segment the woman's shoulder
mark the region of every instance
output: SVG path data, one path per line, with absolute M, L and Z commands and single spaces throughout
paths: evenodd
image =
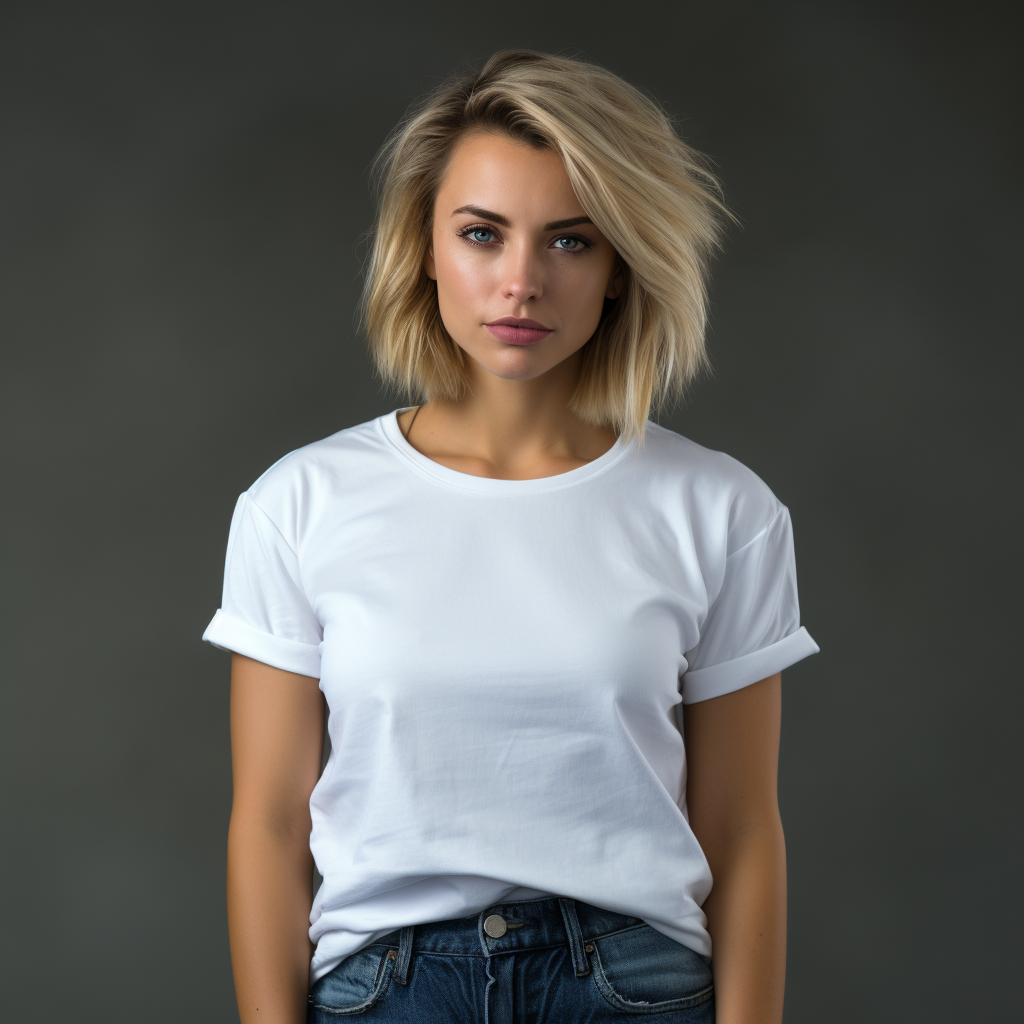
M 764 529 L 785 506 L 758 473 L 732 455 L 700 444 L 674 430 L 651 421 L 648 425 L 650 458 L 657 476 L 667 476 L 676 487 L 671 489 L 680 495 L 693 524 L 720 524 L 728 534 L 730 551 L 744 544 Z
M 344 428 L 330 435 L 287 452 L 260 474 L 247 490 L 249 499 L 276 521 L 290 518 L 319 500 L 320 496 L 328 492 L 332 493 L 359 474 L 373 456 L 380 451 L 380 435 L 376 428 L 377 419 Z

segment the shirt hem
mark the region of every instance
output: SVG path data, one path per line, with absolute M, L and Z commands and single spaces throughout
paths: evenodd
M 201 639 L 220 649 L 241 654 L 279 669 L 319 679 L 321 671 L 319 646 L 275 636 L 258 629 L 218 609 Z
M 798 630 L 781 640 L 758 651 L 721 664 L 687 672 L 683 674 L 682 704 L 688 704 L 699 702 L 737 690 L 779 672 L 811 654 L 818 653 L 820 649 L 802 625 Z

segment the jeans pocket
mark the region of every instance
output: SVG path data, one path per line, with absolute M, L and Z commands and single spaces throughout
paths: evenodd
M 618 1010 L 640 1014 L 650 1014 L 699 1006 L 712 998 L 714 993 L 711 966 L 702 955 L 672 939 L 645 923 L 589 941 L 594 980 L 603 997 Z
M 395 966 L 393 951 L 376 946 L 362 949 L 348 956 L 336 967 L 317 981 L 310 990 L 308 1000 L 311 1010 L 328 1015 L 354 1015 L 362 1013 L 379 1004 L 386 994 Z

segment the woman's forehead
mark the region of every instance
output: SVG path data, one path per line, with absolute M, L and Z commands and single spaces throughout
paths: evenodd
M 437 196 L 438 213 L 447 218 L 461 208 L 472 207 L 498 213 L 511 222 L 517 219 L 546 222 L 582 216 L 584 212 L 575 194 L 560 157 L 550 148 L 541 149 L 496 133 L 473 133 L 460 140 L 453 153 Z

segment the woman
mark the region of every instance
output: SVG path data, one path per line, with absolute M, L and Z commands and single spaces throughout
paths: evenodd
M 362 314 L 383 377 L 424 399 L 299 449 L 276 463 L 239 498 L 230 530 L 223 600 L 204 638 L 232 652 L 231 726 L 234 790 L 228 845 L 228 914 L 233 968 L 242 1022 L 297 1022 L 357 1015 L 377 1021 L 620 1021 L 652 1013 L 667 1021 L 780 1022 L 786 945 L 784 844 L 776 797 L 782 669 L 819 649 L 800 624 L 789 512 L 750 469 L 649 420 L 651 406 L 678 392 L 704 364 L 705 275 L 724 211 L 714 180 L 656 105 L 612 73 L 579 61 L 519 50 L 498 52 L 477 75 L 440 86 L 395 131 L 379 156 L 380 202 Z M 321 776 L 324 714 L 332 751 Z M 312 898 L 313 861 L 324 881 Z

